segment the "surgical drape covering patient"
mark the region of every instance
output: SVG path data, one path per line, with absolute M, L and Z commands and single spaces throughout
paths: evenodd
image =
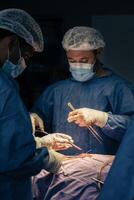
M 38 200 L 73 200 L 79 199 L 80 200 L 95 200 L 99 194 L 102 185 L 106 177 L 111 165 L 114 158 L 114 156 L 105 155 L 91 154 L 81 154 L 77 156 L 64 156 L 64 158 L 62 158 L 62 164 L 60 169 L 57 174 L 53 175 L 49 173 L 44 170 L 42 170 L 40 174 L 33 178 L 33 194 L 35 199 Z

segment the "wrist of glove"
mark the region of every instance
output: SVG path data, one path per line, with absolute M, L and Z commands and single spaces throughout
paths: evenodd
M 37 137 L 34 137 L 36 145 L 36 149 L 41 148 L 42 147 L 42 143 L 41 138 Z M 44 145 L 44 147 L 45 147 L 45 146 Z
M 99 127 L 102 128 L 106 125 L 108 118 L 108 113 L 96 110 L 93 110 L 94 116 L 95 116 L 94 119 L 94 123 L 92 123 Z M 89 123 L 87 120 L 87 124 L 91 125 L 90 124 L 90 120 L 89 118 Z
M 55 150 L 48 150 L 49 154 L 49 157 L 48 162 L 45 166 L 45 170 L 46 170 L 52 173 L 57 173 L 61 166 L 63 159 L 64 161 L 65 156 L 64 155 L 54 151 Z
M 77 124 L 81 127 L 90 126 L 95 125 L 101 127 L 99 128 L 103 128 L 107 122 L 108 118 L 108 113 L 92 109 L 88 108 L 79 108 L 81 109 L 77 109 L 69 113 L 68 118 L 68 122 L 73 122 Z

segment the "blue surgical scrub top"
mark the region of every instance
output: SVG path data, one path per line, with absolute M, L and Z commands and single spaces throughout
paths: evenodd
M 48 132 L 62 132 L 70 135 L 73 137 L 75 144 L 81 147 L 83 152 L 95 153 L 106 154 L 115 154 L 117 150 L 119 144 L 129 123 L 131 115 L 134 113 L 134 96 L 132 91 L 128 85 L 125 81 L 114 73 L 110 73 L 109 75 L 105 76 L 98 77 L 96 76 L 92 79 L 85 82 L 78 82 L 71 78 L 64 80 L 58 82 L 48 87 L 36 102 L 32 110 L 42 117 L 44 121 L 45 127 Z M 68 113 L 72 110 L 67 106 L 68 102 L 71 102 L 74 108 L 82 108 L 86 107 L 106 112 L 109 112 L 109 116 L 108 121 L 104 128 L 99 128 L 95 125 L 94 127 L 99 134 L 103 139 L 102 143 L 98 142 L 87 128 L 82 128 L 73 123 L 68 123 L 67 120 Z M 65 154 L 72 154 L 74 155 L 80 153 L 74 148 L 64 151 Z

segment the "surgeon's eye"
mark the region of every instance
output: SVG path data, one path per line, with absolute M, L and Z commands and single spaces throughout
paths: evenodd
M 84 58 L 79 61 L 82 63 L 88 63 L 89 59 L 86 59 Z
M 71 63 L 76 63 L 77 61 L 76 60 L 68 59 L 68 62 Z

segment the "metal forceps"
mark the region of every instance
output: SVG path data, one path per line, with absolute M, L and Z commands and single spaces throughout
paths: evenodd
M 103 139 L 102 138 L 92 126 L 87 126 L 89 125 L 86 126 L 87 128 L 97 140 L 101 143 L 102 143 Z M 75 109 L 71 103 L 69 101 L 68 104 L 67 104 L 70 109 L 74 111 Z

